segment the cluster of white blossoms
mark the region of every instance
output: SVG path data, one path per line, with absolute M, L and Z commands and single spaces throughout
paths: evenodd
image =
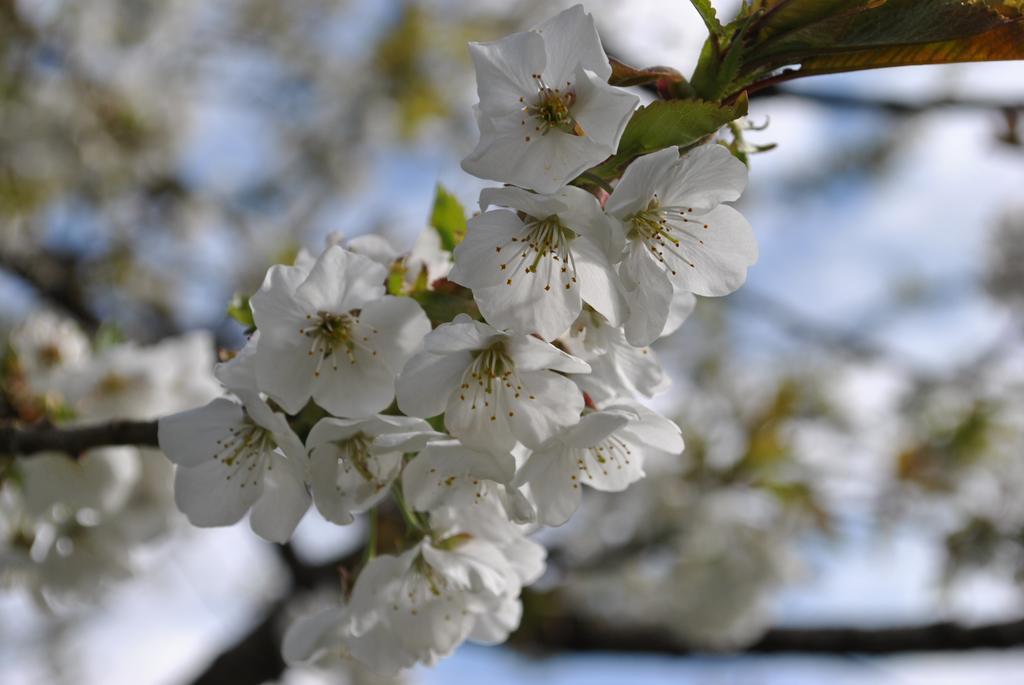
M 612 71 L 590 16 L 577 5 L 530 31 L 470 47 L 478 77 L 480 143 L 462 165 L 473 175 L 511 184 L 481 192 L 480 208 L 451 257 L 422 239 L 410 261 L 447 285 L 428 294 L 440 297 L 459 285 L 471 290 L 481 318 L 463 313 L 446 322 L 429 320 L 408 282 L 392 286 L 402 259 L 392 248 L 372 239 L 332 245 L 315 258 L 303 255 L 293 266 L 273 265 L 250 302 L 255 329 L 244 349 L 215 371 L 229 395 L 159 422 L 160 445 L 177 467 L 175 501 L 194 524 L 232 525 L 249 512 L 252 529 L 267 540 L 285 542 L 310 506 L 338 525 L 382 505 L 403 513 L 409 543 L 395 554 L 370 554 L 347 599 L 297 621 L 286 636 L 285 655 L 291 662 L 351 657 L 378 672 L 391 673 L 447 655 L 465 640 L 501 643 L 519 623 L 521 589 L 544 573 L 544 549 L 526 536 L 543 525 L 562 525 L 580 505 L 582 486 L 618 492 L 644 476 L 645 458 L 681 454 L 683 443 L 678 426 L 637 402 L 666 388 L 667 380 L 648 345 L 678 328 L 694 305 L 694 295 L 724 295 L 740 285 L 757 252 L 751 229 L 739 213 L 721 203 L 738 199 L 747 171 L 723 146 L 707 145 L 685 154 L 673 147 L 634 160 L 610 194 L 601 198 L 569 183 L 614 152 L 639 99 L 607 82 Z
M 124 446 L 91 449 L 71 460 L 63 452 L 46 452 L 0 464 L 0 583 L 27 588 L 41 601 L 50 603 L 91 598 L 110 581 L 127 576 L 134 568 L 134 550 L 165 532 L 171 520 L 170 466 L 155 449 Z M 195 333 L 147 347 L 128 343 L 107 345 L 97 349 L 74 322 L 46 311 L 31 316 L 12 333 L 4 373 L 10 409 L 26 420 L 48 420 L 65 427 L 120 419 L 149 420 L 190 407 L 221 393 L 211 372 L 215 346 L 207 333 Z

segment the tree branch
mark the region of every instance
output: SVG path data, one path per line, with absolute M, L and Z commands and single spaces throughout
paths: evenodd
M 768 631 L 756 642 L 743 649 L 739 653 L 889 654 L 911 652 L 926 652 L 1015 647 L 1024 645 L 1024 619 L 1016 621 L 969 627 L 947 622 L 905 627 L 871 628 L 832 627 L 810 628 L 775 628 Z M 538 622 L 536 630 L 526 635 L 516 634 L 512 644 L 530 651 L 553 652 L 575 651 L 580 652 L 601 651 L 627 653 L 655 653 L 675 655 L 686 655 L 699 652 L 664 628 L 647 628 L 612 626 L 595 619 L 578 615 L 550 616 Z
M 363 554 L 362 546 L 336 560 L 323 564 L 307 564 L 298 557 L 290 545 L 278 546 L 282 561 L 291 575 L 292 590 L 274 602 L 267 608 L 263 618 L 237 641 L 214 658 L 198 676 L 192 681 L 191 685 L 256 685 L 278 679 L 287 667 L 281 655 L 281 639 L 285 617 L 290 601 L 301 592 L 308 591 L 322 585 L 337 583 L 344 572 L 358 564 Z
M 48 425 L 23 427 L 13 426 L 0 426 L 0 453 L 26 457 L 38 453 L 51 451 L 64 452 L 75 458 L 91 448 L 120 445 L 158 447 L 156 421 L 117 421 L 98 425 L 62 428 Z
M 59 258 L 44 252 L 33 254 L 30 259 L 23 259 L 10 252 L 0 251 L 0 269 L 8 272 L 28 284 L 43 298 L 59 308 L 76 320 L 87 331 L 94 331 L 101 325 L 99 320 L 88 304 L 79 283 L 77 266 L 75 260 Z
M 916 115 L 939 109 L 957 109 L 1003 111 L 1024 111 L 1024 100 L 1013 101 L 990 98 L 945 96 L 918 100 L 894 98 L 866 97 L 849 93 L 833 92 L 805 89 L 798 90 L 773 86 L 769 86 L 758 91 L 756 97 L 760 99 L 775 97 L 785 97 L 801 99 L 832 108 L 855 109 L 863 109 L 886 112 L 897 115 Z

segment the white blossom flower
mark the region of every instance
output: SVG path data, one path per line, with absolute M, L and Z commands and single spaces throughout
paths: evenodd
M 160 419 L 158 427 L 159 444 L 169 459 L 178 465 L 175 480 L 175 503 L 196 526 L 223 526 L 235 523 L 251 508 L 250 525 L 258 535 L 273 542 L 286 542 L 308 508 L 310 497 L 305 486 L 306 453 L 303 444 L 291 429 L 284 415 L 274 411 L 257 395 L 239 390 L 241 404 L 227 398 L 217 398 L 205 406 Z
M 10 334 L 10 344 L 30 387 L 39 393 L 51 390 L 64 372 L 81 367 L 86 362 L 90 354 L 90 343 L 80 327 L 72 320 L 48 311 L 42 311 L 31 315 Z
M 578 575 L 566 589 L 574 604 L 598 620 L 614 620 L 626 626 L 661 626 L 695 647 L 716 650 L 743 648 L 761 636 L 772 620 L 772 599 L 780 587 L 794 576 L 795 568 L 791 540 L 780 530 L 778 501 L 763 491 L 746 488 L 723 488 L 704 496 L 690 497 L 676 516 L 684 524 L 664 550 L 670 554 L 636 556 L 616 565 L 614 569 L 594 568 Z
M 154 346 L 141 346 L 134 343 L 124 343 L 105 349 L 68 376 L 64 385 L 66 398 L 77 418 L 98 421 L 120 419 L 148 420 L 206 402 L 222 393 L 211 372 L 214 361 L 214 343 L 209 332 L 197 331 L 183 336 L 167 339 Z
M 421 232 L 410 251 L 406 259 L 406 281 L 413 281 L 418 277 L 422 270 L 426 270 L 428 287 L 436 281 L 447 277 L 452 267 L 452 253 L 444 249 L 440 235 L 435 229 L 431 228 Z
M 613 154 L 639 98 L 607 83 L 612 71 L 592 18 L 578 4 L 531 30 L 511 35 L 491 43 L 470 43 L 470 52 L 475 65 L 479 100 L 476 110 L 481 140 L 462 164 L 463 169 L 476 176 L 552 194 L 583 171 Z
M 531 496 L 537 508 L 538 522 L 557 527 L 567 521 L 579 506 L 581 499 L 581 483 L 602 491 L 621 491 L 644 476 L 643 466 L 645 454 L 652 451 L 678 453 L 684 448 L 680 430 L 674 423 L 639 405 L 613 407 L 584 415 L 576 426 L 570 427 L 533 452 L 517 475 L 516 483 L 529 485 Z
M 442 507 L 430 516 L 431 536 L 399 556 L 382 556 L 372 559 L 357 579 L 349 605 L 336 605 L 301 618 L 288 628 L 282 652 L 289 663 L 352 658 L 380 674 L 393 674 L 418 662 L 430 664 L 467 639 L 486 644 L 499 644 L 518 626 L 522 611 L 519 597 L 522 586 L 536 580 L 544 571 L 545 548 L 525 537 L 521 527 L 509 522 L 500 499 L 492 493 L 470 510 L 463 507 Z
M 513 488 L 507 487 L 502 489 L 492 488 L 471 507 L 461 506 L 446 506 L 435 509 L 430 513 L 430 526 L 436 536 L 448 537 L 460 534 L 468 534 L 478 539 L 485 540 L 494 545 L 501 551 L 517 579 L 520 587 L 536 581 L 543 573 L 545 566 L 546 551 L 544 547 L 526 537 L 526 533 L 536 527 L 517 524 L 509 519 L 508 510 Z
M 630 315 L 625 325 L 627 337 L 632 344 L 639 346 L 650 344 L 666 330 L 674 297 L 690 297 L 689 293 L 705 296 L 718 296 L 730 293 L 744 282 L 747 268 L 757 259 L 757 244 L 749 224 L 738 211 L 720 203 L 737 199 L 746 185 L 746 167 L 720 145 L 704 145 L 679 158 L 677 148 L 671 147 L 639 158 L 629 166 L 605 205 L 605 210 L 623 222 L 626 236 L 626 249 L 619 271 L 630 302 Z
M 386 296 L 384 292 L 385 269 L 371 260 L 333 245 L 323 252 L 308 272 L 301 267 L 273 266 L 268 272 L 263 286 L 251 299 L 253 315 L 261 335 L 256 352 L 258 386 L 289 413 L 298 413 L 311 397 L 331 414 L 349 417 L 367 417 L 385 408 L 393 400 L 395 377 L 431 326 L 419 305 L 410 298 Z
M 412 655 L 416 661 L 428 665 L 449 654 L 470 635 L 478 614 L 491 609 L 493 600 L 504 597 L 509 586 L 517 583 L 515 574 L 509 568 L 505 557 L 497 547 L 487 541 L 467 535 L 457 535 L 434 542 L 425 539 L 399 556 L 382 555 L 371 559 L 360 573 L 352 592 L 347 635 L 358 638 L 377 630 L 377 641 L 385 639 L 388 651 L 376 645 L 347 643 L 352 655 L 365 662 L 367 656 L 379 657 L 393 650 L 398 659 L 376 664 L 384 672 L 395 672 L 406 663 L 406 655 Z
M 213 373 L 216 379 L 227 389 L 234 392 L 242 391 L 259 394 L 256 354 L 260 338 L 260 331 L 256 330 L 250 335 L 245 344 L 233 357 L 226 361 L 220 362 L 214 366 Z
M 63 509 L 69 515 L 81 509 L 87 509 L 99 513 L 114 512 L 125 504 L 140 476 L 141 469 L 138 452 L 135 448 L 122 446 L 90 450 L 74 459 L 63 453 L 45 453 L 19 460 L 18 467 L 25 510 L 34 515 L 50 515 L 55 507 Z
M 546 341 L 563 334 L 579 314 L 584 301 L 617 325 L 627 309 L 613 265 L 622 252 L 624 240 L 616 223 L 604 214 L 594 196 L 580 188 L 566 187 L 551 195 L 540 195 L 513 187 L 484 189 L 480 198 L 481 209 L 496 205 L 510 208 L 487 211 L 470 219 L 466 237 L 455 249 L 455 261 L 450 280 L 473 289 L 474 298 L 486 320 L 496 327 L 526 334 L 534 332 Z
M 379 622 L 357 636 L 352 633 L 352 618 L 348 605 L 335 605 L 300 617 L 288 627 L 283 640 L 282 655 L 288 664 L 312 663 L 317 665 L 332 666 L 338 661 L 358 664 L 379 675 L 392 676 L 416 664 L 416 656 L 401 647 L 383 622 Z
M 599 404 L 620 398 L 631 398 L 637 394 L 649 398 L 667 389 L 670 383 L 660 364 L 654 351 L 648 347 L 635 347 L 626 340 L 625 333 L 621 327 L 611 325 L 602 315 L 590 308 L 585 308 L 566 335 L 560 340 L 570 353 L 588 362 L 592 368 L 592 374 L 575 376 L 574 380 L 593 401 Z
M 482 610 L 475 612 L 475 621 L 466 639 L 483 644 L 500 644 L 518 627 L 522 612 L 520 597 L 521 588 L 534 582 L 543 574 L 545 567 L 546 549 L 524 536 L 524 527 L 509 521 L 507 500 L 493 487 L 483 498 L 477 500 L 472 507 L 443 507 L 431 513 L 430 524 L 436 535 L 443 538 L 467 534 L 478 540 L 485 540 L 501 552 L 507 563 L 507 586 L 503 594 L 494 598 L 478 597 Z
M 406 465 L 402 478 L 403 491 L 410 506 L 419 511 L 429 511 L 443 505 L 456 506 L 470 506 L 480 502 L 493 484 L 510 482 L 514 478 L 516 467 L 515 460 L 511 453 L 498 454 L 474 450 L 466 447 L 455 440 L 431 443 Z
M 344 248 L 350 252 L 367 257 L 389 270 L 393 262 L 400 258 L 400 253 L 391 242 L 385 236 L 374 233 L 367 233 L 345 241 Z M 340 244 L 340 238 L 333 244 Z M 326 248 L 332 247 L 329 243 Z
M 367 419 L 323 418 L 313 427 L 307 438 L 306 445 L 310 460 L 310 481 L 313 499 L 318 510 L 327 520 L 340 524 L 347 524 L 353 521 L 352 513 L 365 511 L 387 494 L 387 489 L 402 469 L 403 453 L 419 451 L 430 440 L 448 437 L 432 430 L 427 422 L 419 418 L 378 415 Z
M 447 276 L 452 266 L 452 254 L 443 248 L 440 235 L 436 230 L 430 228 L 420 233 L 408 254 L 404 258 L 404 282 L 408 285 L 414 283 L 425 269 L 428 289 L 432 283 Z M 386 237 L 375 234 L 366 234 L 347 241 L 346 247 L 349 251 L 366 256 L 389 269 L 396 260 L 402 259 L 402 253 L 391 244 Z
M 532 336 L 508 334 L 461 314 L 450 323 L 441 325 L 426 337 L 423 350 L 409 361 L 398 380 L 397 393 L 399 407 L 406 415 L 428 417 L 444 413 L 447 431 L 471 448 L 499 453 L 509 452 L 518 441 L 530 447 L 538 446 L 559 430 L 577 422 L 583 407 L 582 394 L 571 380 L 555 372 L 586 373 L 591 369 L 586 363 Z

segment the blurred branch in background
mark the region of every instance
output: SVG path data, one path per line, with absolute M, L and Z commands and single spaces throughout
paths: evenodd
M 1010 648 L 1024 645 L 1024 624 L 1023 620 L 973 626 L 963 626 L 947 622 L 915 626 L 859 628 L 825 626 L 812 628 L 772 628 L 741 652 L 754 654 L 791 653 L 814 654 L 885 654 L 976 649 Z M 551 605 L 564 609 L 563 602 L 542 593 L 528 592 L 524 597 L 525 613 L 522 626 L 509 643 L 511 647 L 537 656 L 561 652 L 590 652 L 681 655 L 708 653 L 694 648 L 664 629 L 617 626 L 570 612 L 550 610 Z M 280 657 L 279 647 L 289 600 L 301 592 L 313 590 L 320 585 L 338 586 L 339 575 L 355 569 L 363 553 L 361 548 L 326 564 L 308 565 L 296 556 L 293 547 L 279 546 L 280 558 L 293 578 L 291 594 L 275 601 L 264 611 L 264 617 L 243 636 L 221 653 L 192 681 L 192 685 L 255 685 L 279 678 L 287 666 Z
M 75 267 L 76 260 L 71 257 L 62 258 L 38 252 L 25 257 L 0 251 L 0 270 L 5 271 L 22 280 L 33 289 L 44 299 L 79 322 L 84 329 L 93 332 L 99 327 L 100 322 L 93 312 L 81 287 L 82 281 Z
M 62 452 L 75 457 L 90 449 L 106 446 L 122 445 L 158 448 L 156 422 L 128 421 L 117 421 L 107 424 L 69 428 L 59 428 L 47 425 L 22 428 L 0 425 L 0 454 L 24 456 L 47 452 Z
M 758 91 L 754 97 L 761 99 L 777 97 L 795 98 L 830 107 L 856 109 L 867 109 L 902 115 L 922 114 L 943 109 L 955 109 L 1021 112 L 1024 108 L 1024 101 L 994 98 L 955 96 L 931 97 L 912 99 L 887 98 L 840 92 L 833 92 L 816 89 L 795 89 L 776 86 Z

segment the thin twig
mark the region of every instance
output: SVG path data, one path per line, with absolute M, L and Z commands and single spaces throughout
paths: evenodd
M 115 421 L 109 423 L 87 426 L 61 428 L 49 424 L 23 427 L 9 425 L 0 427 L 0 454 L 26 457 L 45 452 L 62 452 L 75 457 L 90 449 L 106 446 L 126 445 L 150 447 L 158 447 L 156 421 Z

